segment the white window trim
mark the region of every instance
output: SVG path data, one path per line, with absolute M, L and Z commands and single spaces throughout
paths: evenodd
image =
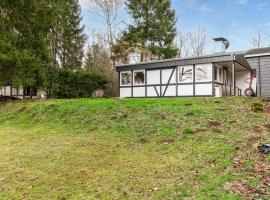
M 146 80 L 145 79 L 145 70 L 134 70 L 133 73 L 133 85 L 137 86 L 144 85 L 145 85 Z M 144 83 L 142 84 L 136 84 L 135 81 L 135 73 L 137 73 L 138 72 L 143 72 L 144 74 Z
M 130 84 L 125 84 L 123 85 L 122 82 L 122 74 L 125 73 L 130 73 L 128 74 L 132 75 L 131 71 L 121 71 L 120 74 L 120 86 L 127 86 L 131 86 L 132 84 L 132 80 L 131 80 Z M 131 79 L 132 79 L 132 78 L 131 77 Z
M 212 82 L 213 78 L 213 63 L 211 66 L 206 64 L 199 64 L 199 65 L 195 65 L 195 83 L 199 83 Z M 199 80 L 198 82 L 197 77 L 197 72 L 196 74 L 197 68 L 199 66 L 204 66 L 211 67 L 211 72 L 212 70 L 211 75 L 211 79 L 209 80 Z
M 194 79 L 193 81 L 194 77 L 194 72 L 193 65 L 187 65 L 183 66 L 178 66 L 178 75 L 177 73 L 178 78 L 178 82 L 179 84 L 184 83 L 193 83 Z M 179 78 L 180 70 L 181 67 L 185 67 L 183 68 L 187 67 L 191 67 L 192 69 L 192 78 L 191 76 L 192 80 L 190 81 L 186 81 L 182 82 L 184 81 L 181 82 Z

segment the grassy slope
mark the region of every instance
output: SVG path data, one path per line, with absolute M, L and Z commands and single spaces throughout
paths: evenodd
M 250 108 L 252 103 L 260 101 L 259 99 L 233 98 L 204 98 L 188 99 L 127 99 L 123 100 L 111 99 L 92 100 L 88 99 L 72 100 L 50 100 L 42 104 L 38 102 L 20 102 L 13 104 L 0 105 L 0 199 L 186 199 L 229 199 L 256 198 L 267 199 L 270 191 L 266 186 L 269 177 L 270 157 L 259 155 L 256 148 L 259 143 L 269 141 L 270 132 L 264 125 L 270 123 L 269 117 L 264 113 L 253 113 Z M 213 124 L 209 126 L 209 120 L 216 120 Z

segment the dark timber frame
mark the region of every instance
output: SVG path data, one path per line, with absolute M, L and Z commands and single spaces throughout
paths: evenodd
M 120 83 L 120 88 L 131 88 L 131 97 L 134 97 L 133 89 L 137 87 L 145 87 L 145 97 L 148 97 L 147 91 L 150 86 L 154 87 L 157 97 L 164 97 L 169 86 L 176 86 L 176 92 L 174 97 L 184 97 L 207 96 L 215 96 L 215 91 L 214 64 L 217 63 L 228 62 L 232 63 L 232 83 L 231 85 L 232 89 L 230 90 L 232 96 L 236 95 L 235 75 L 236 69 L 236 62 L 240 65 L 249 70 L 251 70 L 251 68 L 246 60 L 242 54 L 218 54 L 220 55 L 205 56 L 189 58 L 181 59 L 172 59 L 141 63 L 135 64 L 131 64 L 115 66 L 119 74 L 120 79 L 120 73 L 126 71 L 131 71 L 131 76 L 132 82 L 131 86 L 123 86 L 122 87 Z M 195 77 L 196 79 L 196 71 L 195 69 L 197 64 L 212 64 L 212 80 L 207 82 L 196 82 Z M 192 83 L 178 83 L 178 66 L 186 66 L 191 64 L 193 67 L 193 79 Z M 196 84 L 212 84 L 212 95 L 196 95 Z M 134 85 L 133 82 L 134 79 L 133 74 L 134 70 L 145 70 L 145 85 Z M 147 84 L 148 72 L 152 70 L 160 70 L 160 84 Z M 181 85 L 193 85 L 193 95 L 187 96 L 182 96 L 178 94 L 178 87 Z M 173 69 L 166 84 L 162 83 L 162 69 Z M 171 83 L 171 80 L 174 74 L 175 72 L 175 83 Z M 162 86 L 165 86 L 165 90 L 163 92 Z M 229 74 L 227 71 L 227 77 Z M 121 81 L 119 79 L 119 84 Z M 160 87 L 158 92 L 158 87 Z M 167 97 L 171 96 L 166 96 Z

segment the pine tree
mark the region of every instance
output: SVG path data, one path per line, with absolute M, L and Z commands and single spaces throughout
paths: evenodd
M 123 35 L 120 41 L 124 41 L 128 42 L 131 46 L 135 47 L 139 47 L 143 51 L 147 50 L 151 52 L 153 56 L 159 58 L 159 59 L 176 57 L 177 53 L 177 50 L 173 44 L 176 33 L 176 28 L 175 26 L 176 22 L 175 11 L 171 7 L 171 0 L 128 0 L 126 3 L 128 9 L 134 21 L 134 24 L 128 26 L 128 30 L 123 32 Z M 141 61 L 145 60 L 143 52 L 141 55 Z
M 84 45 L 86 40 L 86 36 L 84 33 L 84 26 L 81 26 L 81 11 L 80 6 L 77 0 L 61 0 L 58 6 L 59 11 L 58 16 L 58 21 L 56 25 L 55 31 L 54 33 L 56 42 L 55 46 L 56 50 L 55 49 L 56 56 L 60 61 L 59 65 L 67 69 L 77 70 L 82 68 L 82 60 L 84 53 Z

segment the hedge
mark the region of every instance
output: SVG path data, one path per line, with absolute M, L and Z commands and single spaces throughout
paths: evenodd
M 97 89 L 106 89 L 106 87 L 107 81 L 105 77 L 99 74 L 91 72 L 76 71 L 76 72 L 71 71 L 60 68 L 52 68 L 48 69 L 46 74 L 47 78 L 46 91 L 47 89 L 48 97 L 59 98 L 70 98 L 87 97 L 91 97 L 94 90 Z

